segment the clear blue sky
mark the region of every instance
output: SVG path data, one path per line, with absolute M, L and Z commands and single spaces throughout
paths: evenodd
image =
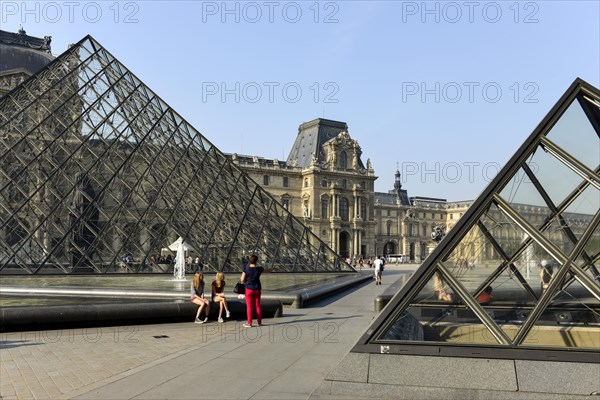
M 293 143 L 300 123 L 321 117 L 348 122 L 350 135 L 361 144 L 364 162 L 370 157 L 377 176 L 376 191 L 391 189 L 397 162 L 410 196 L 430 196 L 458 200 L 475 199 L 577 76 L 598 87 L 600 80 L 600 9 L 598 1 L 470 2 L 351 1 L 315 2 L 260 1 L 254 2 L 146 1 L 2 2 L 1 24 L 3 30 L 16 31 L 21 23 L 29 35 L 40 36 L 51 35 L 53 53 L 58 54 L 87 34 L 92 35 L 222 151 L 284 159 Z

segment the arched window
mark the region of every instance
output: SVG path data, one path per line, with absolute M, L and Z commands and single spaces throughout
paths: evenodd
M 341 151 L 339 159 L 340 159 L 340 169 L 346 169 L 347 167 L 347 155 L 345 151 Z
M 308 187 L 309 185 L 309 180 L 310 179 L 306 178 L 304 180 L 304 187 Z
M 327 187 L 327 178 L 325 177 L 323 177 L 321 181 L 321 186 L 323 187 Z
M 348 221 L 349 219 L 349 203 L 347 198 L 344 197 L 340 199 L 340 216 L 343 221 Z

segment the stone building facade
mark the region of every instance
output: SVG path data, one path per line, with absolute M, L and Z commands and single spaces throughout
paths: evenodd
M 296 139 L 286 161 L 236 154 L 229 155 L 232 160 L 273 195 L 296 216 L 302 218 L 305 224 L 341 256 L 355 258 L 394 254 L 403 254 L 416 261 L 420 261 L 428 255 L 432 245 L 431 232 L 436 225 L 449 225 L 455 223 L 471 202 L 448 202 L 444 199 L 420 197 L 409 197 L 407 191 L 402 188 L 400 172 L 396 171 L 393 189 L 385 193 L 374 191 L 374 183 L 377 178 L 370 160 L 363 162 L 360 144 L 349 135 L 347 123 L 318 118 L 300 125 Z
M 363 163 L 361 149 L 357 141 L 351 138 L 346 123 L 322 119 L 316 119 L 300 125 L 297 137 L 286 161 L 231 154 L 231 159 L 255 180 L 276 197 L 285 207 L 302 220 L 311 230 L 343 257 L 350 257 L 362 254 L 372 254 L 376 252 L 375 243 L 374 182 L 377 178 L 369 160 Z

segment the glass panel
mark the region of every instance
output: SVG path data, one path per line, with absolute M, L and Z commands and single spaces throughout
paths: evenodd
M 560 118 L 547 135 L 548 138 L 589 168 L 594 171 L 597 167 L 600 159 L 600 147 L 598 144 L 598 136 L 579 103 L 580 102 L 574 101 Z
M 560 220 L 555 216 L 547 225 L 542 232 L 546 238 L 547 238 L 560 250 L 567 256 L 570 254 L 574 247 L 574 242 L 570 238 L 568 230 L 569 228 L 568 224 L 566 220 Z
M 539 182 L 554 204 L 557 208 L 568 195 L 572 193 L 582 182 L 582 178 L 545 150 L 539 145 L 526 163 L 529 167 Z
M 503 252 L 510 258 L 521 248 L 524 238 L 528 237 L 526 233 L 503 213 L 495 204 L 492 204 L 486 213 L 481 217 L 480 221 L 484 226 L 492 237 L 496 244 L 500 246 Z M 490 242 L 485 249 L 486 258 L 504 260 L 497 252 Z
M 600 254 L 600 225 L 595 228 L 593 233 L 585 246 L 585 252 L 593 259 L 597 259 Z
M 561 215 L 575 236 L 579 239 L 591 222 L 595 213 L 600 209 L 600 194 L 598 189 L 589 184 L 582 192 L 566 209 Z M 599 237 L 600 233 L 596 232 L 595 237 Z
M 551 211 L 534 185 L 522 169 L 520 169 L 500 193 L 500 196 L 504 198 L 518 213 L 532 225 L 537 228 L 541 227 L 546 220 L 550 216 Z
M 558 292 L 526 337 L 524 345 L 570 348 L 583 348 L 596 349 L 600 348 L 600 336 L 597 331 L 600 324 L 600 302 L 577 281 L 573 280 L 566 288 Z
M 483 282 L 503 263 L 504 259 L 495 252 L 491 243 L 476 224 L 467 234 L 444 261 L 444 263 L 451 273 L 470 293 L 474 295 Z
M 396 318 L 394 322 L 381 338 L 385 340 L 439 342 L 449 343 L 498 345 L 498 342 L 487 328 L 469 308 L 451 291 L 438 272 L 436 272 L 422 290 L 411 302 L 407 309 Z

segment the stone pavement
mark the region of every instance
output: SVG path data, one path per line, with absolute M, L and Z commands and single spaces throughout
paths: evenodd
M 0 399 L 45 399 L 70 398 L 93 399 L 190 399 L 195 398 L 230 399 L 306 399 L 321 383 L 326 374 L 345 356 L 365 330 L 376 314 L 373 310 L 373 300 L 405 270 L 414 270 L 415 265 L 390 266 L 386 267 L 382 286 L 377 286 L 371 282 L 311 305 L 302 309 L 285 309 L 283 318 L 265 320 L 262 327 L 242 328 L 243 321 L 229 321 L 220 325 L 213 321 L 204 325 L 183 323 L 10 333 L 0 334 Z

